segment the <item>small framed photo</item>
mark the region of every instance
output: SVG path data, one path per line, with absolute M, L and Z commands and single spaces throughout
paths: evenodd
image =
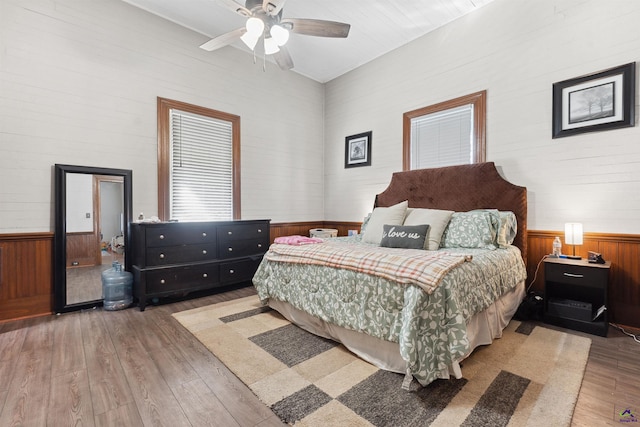
M 602 71 L 597 73 L 560 82 L 553 84 L 553 138 L 565 137 L 581 133 L 635 126 L 635 62 L 628 64 Z
M 345 139 L 345 168 L 364 166 L 371 166 L 371 151 L 372 131 L 368 131 L 360 134 L 348 136 Z

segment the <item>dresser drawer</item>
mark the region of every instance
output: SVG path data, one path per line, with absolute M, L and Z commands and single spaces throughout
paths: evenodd
M 207 243 L 216 244 L 216 228 L 214 224 L 210 223 L 170 223 L 146 228 L 146 247 L 156 247 L 182 245 L 199 244 Z
M 230 240 L 223 243 L 221 242 L 218 247 L 219 254 L 219 259 L 225 259 L 241 257 L 251 255 L 262 254 L 268 249 L 269 243 L 268 237 L 264 238 L 260 238 L 243 240 Z
M 259 223 L 229 224 L 223 224 L 218 227 L 218 238 L 222 245 L 226 245 L 226 242 L 237 240 L 254 239 L 262 239 L 269 240 L 269 223 L 257 222 Z
M 256 256 L 256 257 L 245 259 L 238 261 L 222 263 L 220 265 L 220 273 L 219 275 L 221 284 L 226 284 L 237 283 L 251 280 L 253 277 L 261 261 L 262 256 Z
M 146 248 L 146 266 L 152 266 L 169 265 L 190 262 L 199 262 L 213 260 L 216 258 L 217 245 L 213 244 L 193 244 L 195 245 L 181 246 L 153 247 Z
M 146 289 L 147 293 L 157 294 L 183 291 L 187 292 L 200 288 L 205 288 L 217 283 L 218 279 L 219 265 L 212 263 L 207 263 L 203 264 L 182 266 L 152 270 L 148 270 L 146 274 Z
M 593 268 L 586 266 L 562 264 L 546 264 L 545 273 L 545 281 L 574 285 L 596 287 L 601 287 L 607 283 L 609 270 L 607 269 Z

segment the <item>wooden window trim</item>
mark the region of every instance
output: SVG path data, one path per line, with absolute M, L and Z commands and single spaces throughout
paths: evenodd
M 473 142 L 475 146 L 475 154 L 474 163 L 486 162 L 486 90 L 468 95 L 411 111 L 407 112 L 403 114 L 403 171 L 408 171 L 411 167 L 411 120 L 417 117 L 470 104 L 474 105 L 474 125 Z
M 169 110 L 174 109 L 230 122 L 232 123 L 232 159 L 233 211 L 233 220 L 241 219 L 241 201 L 240 152 L 240 117 L 235 115 L 182 102 L 159 97 L 157 101 L 158 145 L 158 217 L 163 221 L 169 220 L 170 212 L 170 164 L 170 141 Z

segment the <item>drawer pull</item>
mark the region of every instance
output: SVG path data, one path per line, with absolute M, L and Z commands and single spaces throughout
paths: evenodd
M 163 279 L 161 279 L 160 282 L 161 284 L 165 284 L 165 280 Z
M 166 256 L 162 253 L 159 255 L 160 259 L 164 259 L 165 257 Z
M 232 231 L 228 231 L 228 235 L 232 235 L 233 234 Z
M 207 235 L 206 231 L 205 233 L 204 231 L 202 234 L 202 237 L 206 237 Z
M 575 274 L 564 272 L 563 275 L 568 277 L 577 278 L 582 278 L 585 276 L 581 274 Z
M 234 251 L 233 250 L 233 248 L 229 247 L 228 250 L 230 252 Z
M 258 233 L 261 233 L 263 231 L 260 229 L 258 229 Z
M 208 253 L 206 252 L 208 251 L 204 250 L 201 252 L 206 255 Z
M 165 237 L 162 233 L 159 237 L 159 239 L 163 240 Z
M 230 269 L 229 272 L 230 274 L 234 274 L 234 270 L 232 269 Z
M 208 276 L 207 272 L 206 274 L 205 272 L 202 276 L 203 278 L 207 278 Z
M 260 244 L 257 244 L 258 249 L 259 248 L 262 248 L 262 244 L 258 243 Z

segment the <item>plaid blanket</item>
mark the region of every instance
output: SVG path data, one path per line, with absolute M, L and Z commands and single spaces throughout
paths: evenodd
M 299 246 L 273 243 L 265 256 L 268 261 L 319 265 L 346 269 L 382 277 L 403 284 L 414 284 L 420 287 L 429 294 L 433 292 L 447 273 L 452 269 L 473 258 L 469 255 L 454 254 L 443 251 L 429 251 L 414 249 L 399 249 L 364 245 L 327 240 L 323 243 Z

